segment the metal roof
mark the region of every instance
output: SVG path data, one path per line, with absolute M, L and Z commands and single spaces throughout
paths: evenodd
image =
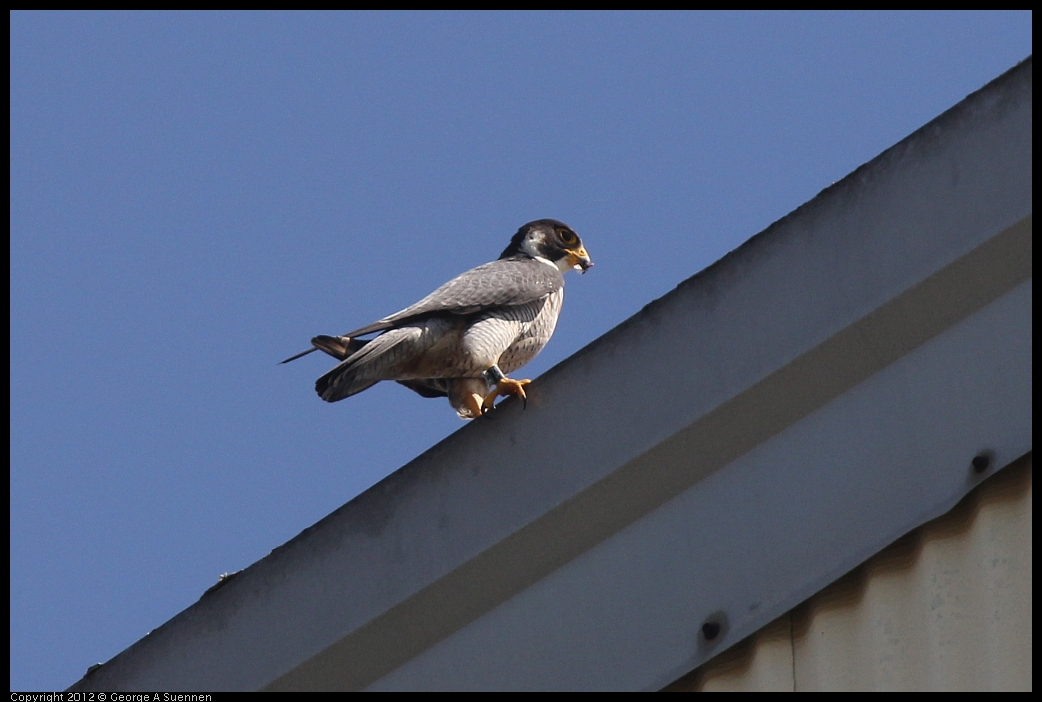
M 534 383 L 526 412 L 515 402 L 468 425 L 220 587 L 75 685 L 80 690 L 360 689 L 658 689 L 776 618 L 917 526 L 946 511 L 986 475 L 1031 450 L 1032 63 L 1028 59 L 562 363 Z
M 670 691 L 972 690 L 1029 691 L 1032 685 L 1032 462 L 1030 453 L 979 485 L 951 511 L 911 532 L 786 614 L 668 687 Z

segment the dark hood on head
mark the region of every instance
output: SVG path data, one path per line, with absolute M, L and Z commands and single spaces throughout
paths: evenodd
M 552 229 L 560 227 L 568 228 L 564 223 L 554 219 L 540 219 L 528 223 L 520 227 L 518 231 L 513 236 L 509 244 L 498 258 L 502 259 L 517 255 L 522 254 L 521 244 L 528 232 L 537 226 L 544 225 Z

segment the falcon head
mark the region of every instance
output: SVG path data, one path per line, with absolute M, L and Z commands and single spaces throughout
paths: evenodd
M 563 272 L 572 269 L 585 273 L 593 264 L 578 235 L 564 223 L 551 219 L 540 219 L 523 225 L 512 238 L 510 243 L 501 255 L 500 259 L 518 255 L 524 255 L 550 263 Z

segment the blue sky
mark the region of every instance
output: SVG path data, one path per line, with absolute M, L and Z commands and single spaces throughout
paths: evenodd
M 11 28 L 11 689 L 63 689 L 191 604 L 222 574 L 250 565 L 463 425 L 444 399 L 427 400 L 388 382 L 332 406 L 317 399 L 312 382 L 333 364 L 318 353 L 286 366 L 276 365 L 318 333 L 343 333 L 410 304 L 461 271 L 495 258 L 521 223 L 546 216 L 564 220 L 579 232 L 597 266 L 586 276 L 568 275 L 564 309 L 553 341 L 518 377 L 536 377 L 1028 56 L 1032 45 L 1031 13 L 879 14 L 261 14 L 13 13 Z

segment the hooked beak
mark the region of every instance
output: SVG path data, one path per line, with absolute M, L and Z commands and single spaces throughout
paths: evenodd
M 584 246 L 581 246 L 576 249 L 568 250 L 569 258 L 569 262 L 575 269 L 580 271 L 580 273 L 584 273 L 594 265 L 589 256 Z

